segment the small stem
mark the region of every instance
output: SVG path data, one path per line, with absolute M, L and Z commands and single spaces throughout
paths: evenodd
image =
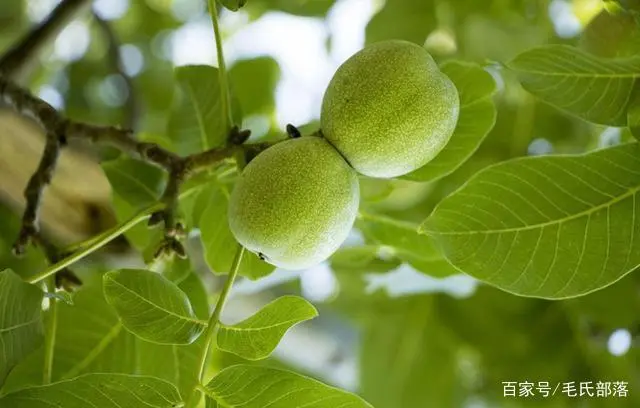
M 220 87 L 221 91 L 223 111 L 224 111 L 227 122 L 226 130 L 229 131 L 233 125 L 233 116 L 231 108 L 231 101 L 225 61 L 223 51 L 223 44 L 219 24 L 216 0 L 208 0 L 209 9 L 213 25 L 216 44 L 217 55 Z
M 104 232 L 97 237 L 91 239 L 91 244 L 83 247 L 80 251 L 73 254 L 48 268 L 40 274 L 28 279 L 27 282 L 34 284 L 43 280 L 103 247 L 105 245 L 133 227 L 151 216 L 155 212 L 162 209 L 163 205 L 158 203 L 142 211 L 124 223 Z
M 52 379 L 54 353 L 57 330 L 58 312 L 58 300 L 52 297 L 49 300 L 49 310 L 48 312 L 49 318 L 46 331 L 44 358 L 43 381 L 44 385 L 50 384 Z M 49 291 L 55 291 L 55 280 L 53 276 L 49 280 Z
M 202 354 L 200 358 L 200 366 L 198 376 L 200 386 L 204 382 L 205 370 L 209 356 L 209 351 L 212 344 L 215 333 L 219 323 L 219 318 L 231 288 L 238 274 L 245 249 L 242 245 L 239 244 L 226 282 L 220 294 L 213 312 L 209 320 L 205 335 L 205 342 Z M 198 386 L 195 387 L 189 401 L 188 407 L 196 407 L 199 399 L 193 396 L 198 392 Z

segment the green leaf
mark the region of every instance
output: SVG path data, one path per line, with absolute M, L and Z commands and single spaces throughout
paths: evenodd
M 166 176 L 165 172 L 157 167 L 141 161 L 128 158 L 121 158 L 106 162 L 102 166 L 112 188 L 112 198 L 113 208 L 117 219 L 121 222 L 129 219 L 140 210 L 157 202 L 162 193 Z M 141 250 L 149 245 L 150 239 L 150 231 L 145 223 L 140 223 L 125 233 L 126 239 L 137 249 Z
M 161 344 L 190 344 L 197 339 L 204 329 L 206 324 L 197 318 L 185 293 L 173 283 L 161 275 L 147 270 L 123 269 L 110 272 L 104 275 L 104 291 L 107 302 L 113 306 L 118 314 L 125 328 L 145 340 Z
M 280 78 L 280 67 L 275 59 L 268 57 L 261 57 L 253 59 L 242 60 L 235 63 L 229 71 L 229 75 L 234 95 L 238 100 L 242 108 L 243 114 L 247 116 L 257 114 L 271 115 L 275 108 L 275 89 Z
M 370 240 L 382 245 L 384 250 L 389 251 L 400 259 L 410 264 L 422 273 L 437 277 L 442 277 L 456 274 L 457 270 L 450 265 L 444 259 L 431 238 L 418 232 L 419 225 L 395 219 L 378 214 L 364 213 L 360 212 L 357 225 L 365 236 Z
M 182 401 L 175 387 L 166 381 L 153 377 L 118 374 L 88 374 L 74 379 L 43 386 L 24 389 L 7 395 L 0 399 L 0 406 L 15 408 L 49 408 L 53 407 L 76 408 L 99 407 L 132 407 L 141 406 L 157 408 L 174 408 L 180 406 Z
M 228 193 L 224 187 L 213 186 L 208 190 L 210 195 L 207 208 L 202 214 L 199 225 L 206 261 L 212 271 L 219 274 L 228 273 L 231 267 L 236 247 L 236 242 L 229 228 L 227 216 L 228 208 Z M 241 262 L 239 273 L 251 279 L 257 279 L 273 272 L 274 266 L 260 260 L 257 255 L 247 251 Z
M 0 387 L 4 382 L 7 376 L 14 366 L 37 348 L 43 341 L 42 311 L 41 313 L 43 293 L 38 287 L 24 282 L 20 277 L 10 270 L 5 270 L 0 273 L 0 344 L 2 344 L 0 355 Z
M 370 307 L 369 317 L 364 329 L 359 371 L 362 395 L 377 407 L 452 407 L 463 406 L 463 397 L 456 387 L 460 382 L 457 366 L 458 352 L 456 345 L 446 329 L 437 321 L 440 311 L 434 301 L 438 298 L 426 296 L 414 296 L 384 303 L 374 310 Z
M 628 125 L 632 134 L 636 140 L 640 141 L 640 83 L 636 83 L 631 99 L 628 110 L 627 117 Z
M 441 69 L 455 84 L 460 96 L 460 112 L 458 122 L 454 133 L 445 148 L 431 161 L 419 169 L 403 177 L 404 178 L 417 181 L 434 181 L 452 173 L 471 157 L 494 126 L 497 114 L 492 98 L 497 88 L 491 75 L 476 64 L 454 61 L 444 63 Z
M 248 4 L 262 12 L 277 10 L 290 14 L 304 16 L 308 16 L 325 17 L 327 13 L 334 4 L 335 0 L 264 0 L 260 1 L 253 1 Z
M 421 227 L 421 232 L 432 236 L 440 245 L 447 259 L 459 269 L 479 279 L 515 294 L 553 299 L 580 296 L 607 286 L 621 278 L 640 264 L 640 246 L 635 243 L 640 225 L 636 220 L 637 196 L 640 189 L 640 148 L 634 143 L 574 156 L 527 157 L 504 162 L 487 168 L 471 178 L 465 186 L 441 202 Z
M 162 192 L 165 178 L 165 174 L 162 169 L 141 161 L 128 158 L 123 158 L 106 162 L 102 166 L 112 188 L 114 193 L 134 208 L 134 211 L 151 204 L 157 201 Z
M 189 345 L 162 345 L 139 340 L 136 348 L 140 374 L 153 375 L 166 380 L 177 386 L 182 395 L 188 395 L 199 381 L 198 372 L 200 365 L 200 357 L 206 342 L 205 336 L 200 336 L 195 342 Z M 207 294 L 202 282 L 196 274 L 192 272 L 178 284 L 179 288 L 187 294 L 197 317 L 207 318 L 209 313 Z M 166 355 L 172 357 L 159 359 L 158 355 Z
M 339 249 L 330 257 L 330 261 L 332 268 L 336 269 L 336 268 L 357 269 L 369 266 L 377 257 L 381 249 L 379 245 L 365 245 L 367 246 L 345 247 Z
M 226 8 L 232 11 L 237 11 L 241 8 L 246 4 L 247 0 L 220 0 L 222 5 Z
M 423 45 L 429 33 L 436 27 L 435 10 L 434 0 L 423 0 L 419 1 L 411 0 L 395 0 L 385 2 L 381 11 L 372 18 L 366 28 L 366 39 L 367 43 L 372 43 L 383 40 L 396 39 L 400 39 L 409 41 Z
M 590 55 L 576 48 L 564 45 L 548 45 L 523 52 L 508 64 L 508 67 L 516 73 L 524 88 L 546 102 L 591 122 L 615 126 L 624 126 L 627 122 L 627 106 L 636 80 L 640 75 L 640 56 L 622 59 L 607 59 Z
M 219 348 L 224 351 L 230 352 L 248 360 L 257 360 L 267 358 L 277 346 L 283 336 L 290 328 L 299 323 L 317 317 L 317 310 L 308 302 L 302 298 L 294 296 L 283 296 L 273 301 L 249 318 L 233 326 L 222 325 L 217 334 L 217 343 Z
M 220 98 L 221 93 L 218 81 L 218 70 L 213 66 L 196 65 L 176 68 L 176 77 L 182 91 L 182 97 L 178 99 L 173 108 L 169 119 L 167 132 L 177 149 L 177 153 L 185 155 L 198 152 L 225 144 L 227 136 L 225 128 L 225 116 Z
M 295 406 L 301 407 L 328 408 L 366 408 L 371 408 L 369 404 L 356 395 L 326 385 L 310 378 L 287 371 L 265 367 L 242 365 L 236 365 L 224 369 L 209 382 L 205 388 L 206 395 L 215 401 L 222 407 L 265 408 L 289 408 Z
M 106 301 L 103 293 L 101 273 L 83 276 L 84 285 L 74 296 L 74 307 L 60 302 L 58 312 L 58 326 L 53 365 L 53 380 L 58 381 L 72 378 L 79 375 L 93 372 L 110 373 L 134 373 L 142 375 L 151 375 L 168 381 L 177 386 L 182 395 L 188 395 L 198 381 L 197 375 L 200 363 L 199 359 L 205 340 L 203 335 L 190 345 L 162 345 L 145 341 L 125 330 L 113 308 Z M 42 380 L 43 349 L 41 347 L 15 368 L 7 379 L 4 391 L 8 392 L 32 385 L 39 385 Z M 206 318 L 209 312 L 206 291 L 199 277 L 193 273 L 177 282 L 179 288 L 187 294 L 198 317 Z

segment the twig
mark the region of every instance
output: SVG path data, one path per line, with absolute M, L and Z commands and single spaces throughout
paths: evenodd
M 127 89 L 127 96 L 125 110 L 125 118 L 122 124 L 126 128 L 135 129 L 140 115 L 140 107 L 136 98 L 132 79 L 125 71 L 121 57 L 119 47 L 120 44 L 112 27 L 109 22 L 105 20 L 95 13 L 93 13 L 94 18 L 98 26 L 101 30 L 106 40 L 108 47 L 108 59 L 111 65 L 111 70 L 123 78 Z
M 19 42 L 0 57 L 0 73 L 9 78 L 14 78 L 25 69 L 47 43 L 61 31 L 61 30 L 82 8 L 91 2 L 87 0 L 64 0 L 58 5 L 44 21 L 24 36 Z
M 229 136 L 230 143 L 226 146 L 219 147 L 189 156 L 182 157 L 153 143 L 141 142 L 135 139 L 133 131 L 110 126 L 95 125 L 71 121 L 62 116 L 57 110 L 43 100 L 33 95 L 27 90 L 0 76 L 0 99 L 19 113 L 35 120 L 47 133 L 47 141 L 41 162 L 25 190 L 26 205 L 21 231 L 14 247 L 14 251 L 19 254 L 24 252 L 28 244 L 38 232 L 38 210 L 44 189 L 51 180 L 60 149 L 71 139 L 83 139 L 96 143 L 112 145 L 125 153 L 165 169 L 169 174 L 169 180 L 161 199 L 163 207 L 158 214 L 152 215 L 152 222 L 165 221 L 165 240 L 157 255 L 170 252 L 183 256 L 184 249 L 177 239 L 181 237 L 182 226 L 175 222 L 175 211 L 177 204 L 177 197 L 181 184 L 193 174 L 207 169 L 225 159 L 242 153 L 250 157 L 269 147 L 270 143 L 250 145 L 237 145 L 230 142 L 244 142 L 250 133 L 233 128 Z

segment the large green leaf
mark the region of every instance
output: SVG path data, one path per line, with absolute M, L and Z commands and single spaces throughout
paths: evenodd
M 572 47 L 564 45 L 548 45 L 524 52 L 508 63 L 508 67 L 516 73 L 524 88 L 546 102 L 592 122 L 616 126 L 624 126 L 627 122 L 627 107 L 635 81 L 640 75 L 640 56 L 622 59 L 607 59 L 594 56 Z
M 283 296 L 273 301 L 249 318 L 232 326 L 222 325 L 219 329 L 217 335 L 217 344 L 220 349 L 232 353 L 249 360 L 257 360 L 267 358 L 277 346 L 284 334 L 294 325 L 313 318 L 317 316 L 317 311 L 311 304 L 304 299 L 296 296 Z
M 237 246 L 234 238 L 229 228 L 227 216 L 228 208 L 228 191 L 223 187 L 213 186 L 209 189 L 202 192 L 209 195 L 208 206 L 202 213 L 199 224 L 204 251 L 205 259 L 212 271 L 220 274 L 229 272 Z M 254 253 L 246 252 L 241 263 L 239 273 L 244 276 L 255 279 L 268 275 L 275 269 L 272 265 L 262 261 Z
M 287 371 L 265 367 L 242 365 L 235 365 L 223 370 L 206 385 L 205 390 L 206 395 L 222 407 L 232 408 L 241 406 L 245 408 L 288 408 L 293 407 L 334 408 L 358 408 L 372 407 L 368 403 L 355 395 L 326 385 L 310 378 Z
M 431 276 L 442 277 L 457 273 L 455 269 L 443 259 L 442 255 L 435 246 L 432 238 L 418 232 L 419 225 L 395 219 L 378 214 L 366 213 L 361 212 L 358 217 L 358 227 L 368 239 L 381 245 L 385 251 L 389 251 L 403 261 L 410 264 L 420 271 Z
M 492 97 L 496 90 L 496 85 L 491 75 L 476 64 L 454 61 L 443 64 L 442 70 L 455 84 L 460 96 L 460 112 L 456 129 L 449 142 L 437 156 L 423 167 L 403 177 L 417 181 L 434 181 L 453 172 L 468 159 L 478 148 L 495 124 L 496 116 L 496 109 Z
M 42 314 L 41 309 L 43 294 L 39 288 L 25 282 L 11 270 L 0 271 L 0 344 L 2 344 L 0 355 L 0 388 L 10 371 L 23 359 L 37 348 L 43 340 Z
M 515 294 L 555 299 L 579 296 L 607 286 L 621 278 L 640 264 L 640 247 L 635 243 L 640 224 L 636 222 L 637 196 L 640 189 L 640 149 L 637 144 L 627 144 L 582 155 L 521 158 L 498 164 L 481 171 L 459 190 L 441 202 L 421 227 L 421 231 L 433 237 L 440 245 L 445 255 L 453 265 L 479 279 Z
M 7 395 L 0 399 L 0 407 L 7 408 L 49 408 L 53 407 L 76 408 L 98 407 L 102 408 L 133 407 L 174 408 L 181 405 L 181 398 L 175 387 L 166 381 L 153 377 L 118 374 L 88 374 L 74 379 L 60 382 L 49 385 L 24 389 Z
M 169 119 L 167 131 L 179 154 L 191 154 L 225 144 L 227 136 L 226 132 L 225 117 L 220 97 L 221 94 L 217 67 L 199 65 L 197 66 L 184 66 L 176 69 L 176 77 L 182 91 L 182 97 L 178 99 L 173 108 Z
M 206 323 L 197 318 L 186 294 L 173 283 L 161 275 L 147 270 L 123 269 L 110 272 L 104 275 L 104 291 L 106 299 L 116 310 L 125 328 L 141 338 L 151 342 L 162 344 L 189 344 L 196 340 L 204 329 Z

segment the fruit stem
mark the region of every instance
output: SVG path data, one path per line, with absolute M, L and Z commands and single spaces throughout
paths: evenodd
M 213 312 L 210 317 L 205 335 L 205 342 L 200 360 L 200 364 L 198 376 L 200 386 L 204 386 L 204 379 L 209 353 L 219 322 L 220 315 L 235 280 L 238 274 L 245 249 L 242 245 L 238 244 L 229 275 L 225 284 L 219 296 Z M 200 399 L 193 395 L 198 393 L 198 387 L 195 387 L 187 405 L 189 407 L 196 407 Z
M 220 89 L 221 91 L 223 113 L 224 113 L 226 120 L 226 124 L 225 128 L 227 132 L 231 130 L 234 122 L 231 107 L 231 100 L 223 49 L 223 44 L 220 30 L 217 7 L 216 0 L 208 0 L 209 12 L 210 13 L 213 26 L 216 45 Z

